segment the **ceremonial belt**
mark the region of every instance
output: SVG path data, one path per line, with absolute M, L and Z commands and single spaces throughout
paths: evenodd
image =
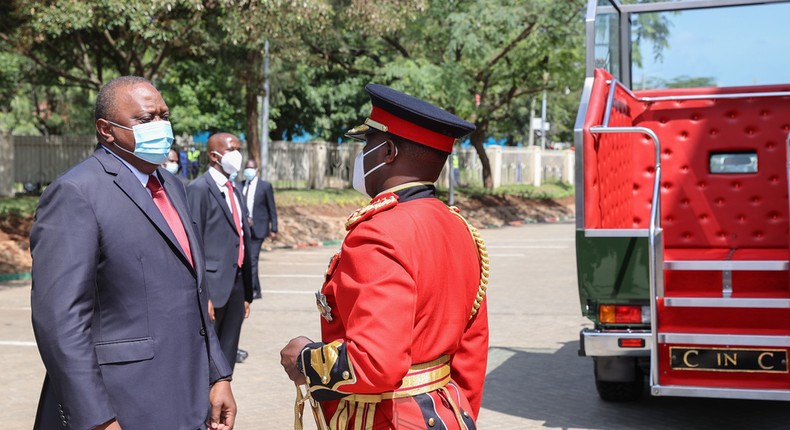
M 354 430 L 372 429 L 374 421 L 376 404 L 382 401 L 416 396 L 438 390 L 446 390 L 445 386 L 451 381 L 450 355 L 444 355 L 432 361 L 411 366 L 398 389 L 390 392 L 371 394 L 351 394 L 342 398 L 328 425 L 323 420 L 323 414 L 315 414 L 318 429 L 343 430 L 348 428 L 348 421 L 354 412 Z M 450 401 L 457 418 L 461 424 L 460 409 L 449 397 L 449 393 L 445 393 Z M 297 420 L 301 421 L 301 415 Z
M 450 367 L 449 363 L 450 359 L 450 355 L 444 355 L 430 362 L 413 365 L 402 380 L 400 387 L 394 391 L 377 394 L 352 394 L 343 398 L 345 400 L 366 403 L 378 403 L 383 400 L 388 400 L 400 398 L 411 397 L 433 391 L 443 387 L 450 381 Z
M 354 430 L 373 430 L 376 405 L 384 400 L 412 397 L 438 390 L 446 390 L 445 387 L 451 379 L 450 372 L 450 355 L 444 355 L 432 361 L 411 366 L 401 383 L 400 387 L 394 391 L 377 394 L 352 394 L 341 399 L 336 410 L 329 423 L 329 430 L 348 430 L 348 421 L 354 412 Z M 453 405 L 454 411 L 458 411 L 457 406 Z M 461 414 L 456 414 L 459 419 Z

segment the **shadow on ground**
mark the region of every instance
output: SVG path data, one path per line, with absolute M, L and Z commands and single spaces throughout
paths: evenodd
M 503 362 L 487 375 L 483 405 L 487 409 L 544 423 L 544 427 L 563 429 L 573 428 L 610 430 L 625 429 L 790 429 L 790 402 L 662 397 L 651 397 L 646 390 L 641 401 L 629 403 L 607 403 L 598 399 L 593 379 L 592 359 L 576 355 L 580 343 L 576 341 L 567 343 L 557 351 L 533 351 L 492 347 L 490 351 L 491 362 Z

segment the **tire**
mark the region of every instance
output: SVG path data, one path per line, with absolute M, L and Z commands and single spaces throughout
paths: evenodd
M 601 399 L 608 402 L 632 402 L 640 399 L 644 390 L 644 382 L 645 378 L 639 367 L 634 365 L 634 381 L 623 382 L 601 381 L 598 376 L 597 371 L 595 377 L 596 389 Z

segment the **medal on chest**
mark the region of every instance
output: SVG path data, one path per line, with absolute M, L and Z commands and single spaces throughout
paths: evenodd
M 321 291 L 317 291 L 315 295 L 316 295 L 316 302 L 318 310 L 321 315 L 327 322 L 331 322 L 333 320 L 331 312 L 332 309 L 327 302 L 327 297 Z
M 332 308 L 328 303 L 326 295 L 322 291 L 331 278 L 338 265 L 340 258 L 340 252 L 336 252 L 331 259 L 326 272 L 322 289 L 316 292 L 316 304 L 320 314 L 327 322 L 331 322 L 333 319 L 331 312 Z

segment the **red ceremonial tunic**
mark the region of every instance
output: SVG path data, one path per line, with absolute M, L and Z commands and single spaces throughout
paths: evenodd
M 470 319 L 479 288 L 481 270 L 477 246 L 465 222 L 451 212 L 448 207 L 434 197 L 434 186 L 420 185 L 392 194 L 379 195 L 372 202 L 372 208 L 354 221 L 338 253 L 332 260 L 322 290 L 330 318 L 321 318 L 322 342 L 311 344 L 302 352 L 301 360 L 314 398 L 320 400 L 327 422 L 339 427 L 338 416 L 346 415 L 348 428 L 354 428 L 355 422 L 363 428 L 387 429 L 460 428 L 459 418 L 467 429 L 472 429 L 480 408 L 487 360 L 488 332 L 486 301 L 482 302 L 476 315 Z M 414 396 L 381 401 L 373 406 L 341 400 L 349 394 L 376 394 L 396 391 L 412 365 L 434 361 L 444 355 L 450 356 L 451 380 L 445 388 Z

